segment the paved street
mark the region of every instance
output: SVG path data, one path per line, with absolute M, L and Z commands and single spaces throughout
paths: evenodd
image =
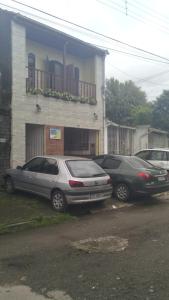
M 0 238 L 0 300 L 22 299 L 43 300 L 49 299 L 60 300 L 83 300 L 93 299 L 102 300 L 106 299 L 129 300 L 135 299 L 146 300 L 156 299 L 169 300 L 169 195 L 165 196 L 146 200 L 139 200 L 131 206 L 119 209 L 105 210 L 90 214 L 80 217 L 78 221 L 50 227 L 26 231 L 26 232 L 2 236 Z M 111 252 L 107 251 L 96 252 L 79 250 L 72 246 L 72 242 L 90 238 L 106 237 L 111 236 L 125 239 L 128 243 L 125 247 L 118 251 Z

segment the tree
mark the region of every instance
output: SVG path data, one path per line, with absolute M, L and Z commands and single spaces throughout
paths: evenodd
M 135 106 L 132 110 L 131 113 L 133 125 L 147 125 L 152 124 L 153 108 L 153 104 L 149 102 L 142 105 Z
M 131 81 L 127 81 L 123 83 L 121 83 L 113 78 L 106 80 L 105 98 L 106 102 L 106 114 L 107 118 L 111 120 L 120 124 L 123 124 L 130 125 L 133 123 L 132 116 L 132 112 L 134 108 L 138 106 L 143 105 L 146 103 L 146 96 L 145 92 L 141 91 L 139 87 L 138 87 Z
M 164 90 L 162 94 L 158 97 L 156 101 L 154 102 L 153 113 L 152 125 L 157 128 L 163 129 L 164 130 L 169 131 L 169 90 Z

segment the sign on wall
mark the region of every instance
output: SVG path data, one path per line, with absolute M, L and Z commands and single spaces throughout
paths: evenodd
M 61 139 L 61 129 L 59 128 L 50 128 L 50 139 L 52 139 L 56 140 Z

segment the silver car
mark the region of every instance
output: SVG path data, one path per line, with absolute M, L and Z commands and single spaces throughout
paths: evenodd
M 20 165 L 15 169 L 10 169 L 6 171 L 5 177 L 6 189 L 8 193 L 12 193 L 16 189 L 26 191 L 43 196 L 51 200 L 53 207 L 56 211 L 62 212 L 66 210 L 67 206 L 70 204 L 83 203 L 95 201 L 103 201 L 111 197 L 112 191 L 111 179 L 102 168 L 97 165 L 93 160 L 76 157 L 56 156 L 39 156 L 34 158 L 21 167 Z

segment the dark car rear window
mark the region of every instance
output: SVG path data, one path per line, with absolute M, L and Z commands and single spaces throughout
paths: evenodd
M 104 170 L 98 165 L 95 162 L 91 160 L 67 160 L 66 163 L 70 172 L 72 176 L 77 177 L 85 178 L 89 177 L 106 176 L 106 174 Z
M 150 169 L 155 167 L 154 166 L 146 161 L 143 160 L 137 157 L 133 157 L 133 156 L 131 157 L 126 157 L 126 161 L 134 168 L 139 168 L 137 169 L 142 168 Z

